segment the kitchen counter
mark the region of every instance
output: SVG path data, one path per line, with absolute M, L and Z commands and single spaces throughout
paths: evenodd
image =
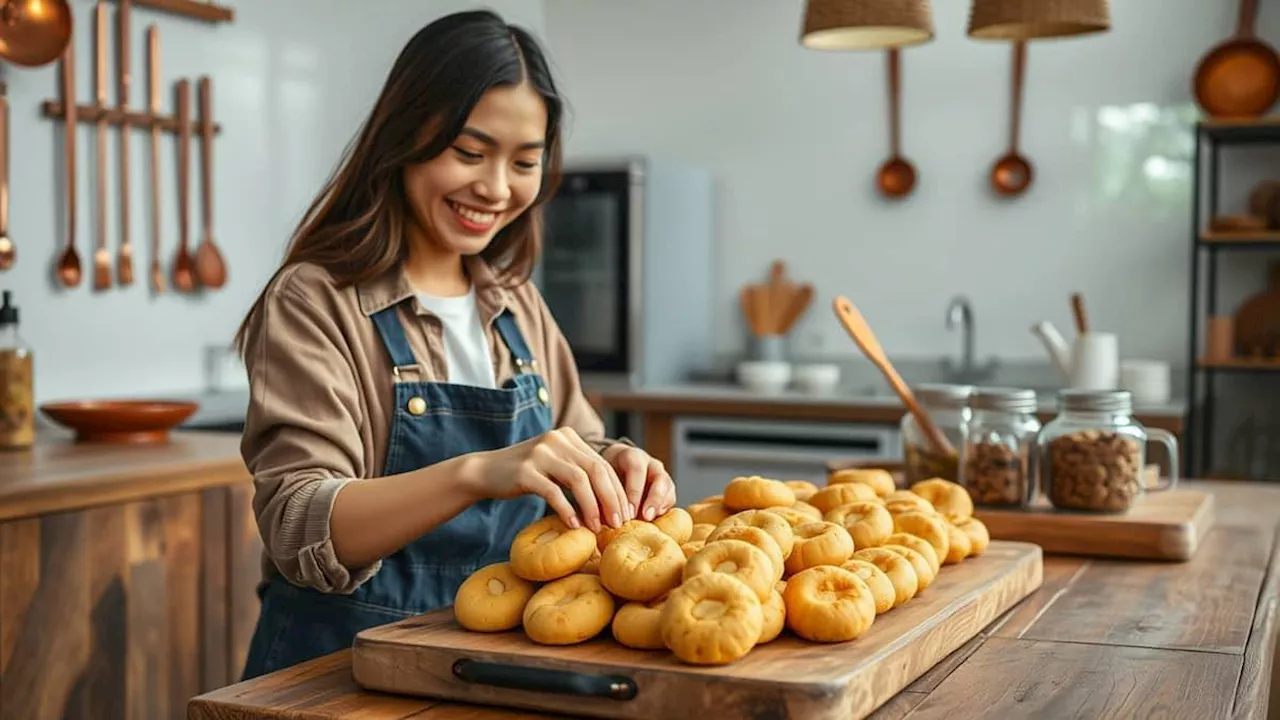
M 1154 563 L 1045 556 L 1043 586 L 884 705 L 873 717 L 882 720 L 901 718 L 1024 718 L 1094 717 L 1277 718 L 1280 710 L 1269 702 L 1273 681 L 1277 604 L 1280 600 L 1280 555 L 1275 508 L 1280 507 L 1280 485 L 1216 481 L 1185 483 L 1186 487 L 1214 492 L 1217 521 L 1194 558 L 1186 563 Z M 529 719 L 555 716 L 364 692 L 352 680 L 348 650 L 196 697 L 188 707 L 188 720 L 315 720 L 335 718 Z
M 77 444 L 60 428 L 40 428 L 34 448 L 0 454 L 0 664 L 0 717 L 17 718 L 182 717 L 189 698 L 238 679 L 259 609 L 255 587 L 260 578 L 261 545 L 252 509 L 253 485 L 239 453 L 239 434 L 178 432 L 164 445 Z

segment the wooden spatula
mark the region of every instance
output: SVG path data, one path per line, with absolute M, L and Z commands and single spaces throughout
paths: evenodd
M 956 453 L 945 436 L 918 404 L 913 394 L 884 354 L 883 348 L 862 315 L 848 298 L 837 296 L 833 302 L 835 313 L 848 333 L 863 352 L 880 370 L 916 421 L 934 451 L 941 455 L 950 456 Z

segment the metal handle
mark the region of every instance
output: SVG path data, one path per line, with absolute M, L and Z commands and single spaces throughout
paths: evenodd
M 1167 450 L 1169 470 L 1167 482 L 1150 488 L 1146 488 L 1147 491 L 1161 491 L 1173 489 L 1177 485 L 1178 475 L 1178 451 L 1176 439 L 1172 433 L 1159 428 L 1147 428 L 1148 442 L 1155 441 L 1162 443 Z
M 617 675 L 608 676 L 559 670 L 554 670 L 463 659 L 453 663 L 452 671 L 455 676 L 467 682 L 528 691 L 599 697 L 622 701 L 634 699 L 637 694 L 636 684 L 631 678 Z
M 734 464 L 747 463 L 751 464 L 762 463 L 778 466 L 818 466 L 824 470 L 830 462 L 860 459 L 868 457 L 882 457 L 880 453 L 870 452 L 845 456 L 837 456 L 830 453 L 819 453 L 809 454 L 783 450 L 752 451 L 748 450 L 721 450 L 705 448 L 690 448 L 685 450 L 691 461 L 699 463 L 729 463 Z

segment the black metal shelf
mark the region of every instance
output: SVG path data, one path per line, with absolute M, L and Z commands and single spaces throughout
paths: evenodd
M 1216 142 L 1238 144 L 1269 143 L 1280 142 L 1280 116 L 1270 116 L 1265 118 L 1255 119 L 1227 120 L 1207 120 L 1197 123 L 1197 133 Z

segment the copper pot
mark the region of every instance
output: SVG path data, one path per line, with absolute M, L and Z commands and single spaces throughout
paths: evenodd
M 51 62 L 61 56 L 71 38 L 73 27 L 72 15 L 66 0 L 0 0 L 3 4 L 0 8 L 0 56 L 16 64 L 29 67 L 41 66 Z

